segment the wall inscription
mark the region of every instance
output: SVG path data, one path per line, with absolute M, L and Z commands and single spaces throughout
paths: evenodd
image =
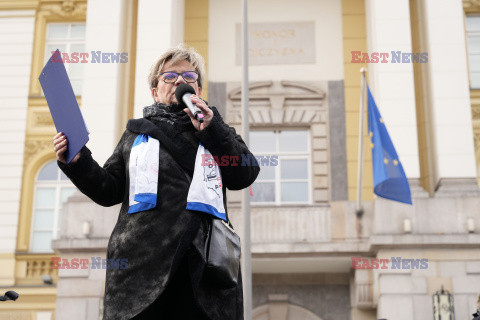
M 308 22 L 289 22 L 267 23 L 249 23 L 249 36 L 248 40 L 249 52 L 249 65 L 256 65 L 296 64 L 311 64 L 315 63 L 315 24 L 313 20 Z M 236 24 L 236 65 L 241 65 L 241 57 L 242 53 L 241 44 L 241 23 Z

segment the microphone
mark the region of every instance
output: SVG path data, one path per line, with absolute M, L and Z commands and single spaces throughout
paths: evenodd
M 187 107 L 194 116 L 194 118 L 200 122 L 201 123 L 203 123 L 204 119 L 204 117 L 201 111 L 196 105 L 192 103 L 190 99 L 192 95 L 192 94 L 196 94 L 196 93 L 193 87 L 187 84 L 183 83 L 178 86 L 175 92 L 175 95 L 178 102 L 183 105 Z

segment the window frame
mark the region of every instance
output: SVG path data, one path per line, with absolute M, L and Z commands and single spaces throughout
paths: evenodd
M 275 179 L 260 180 L 263 182 L 274 183 L 275 197 L 275 201 L 271 202 L 255 202 L 251 200 L 250 202 L 252 206 L 264 207 L 273 206 L 277 207 L 282 206 L 306 206 L 313 204 L 313 180 L 312 147 L 311 142 L 312 140 L 310 128 L 288 127 L 290 128 L 255 128 L 249 132 L 274 132 L 275 136 L 275 151 L 272 153 L 263 153 L 251 152 L 256 156 L 278 156 L 278 164 L 275 168 Z M 280 133 L 283 131 L 306 131 L 306 140 L 307 150 L 304 152 L 280 152 L 279 148 L 280 142 Z M 308 201 L 290 201 L 286 202 L 281 200 L 281 192 L 282 182 L 307 182 L 308 197 Z M 281 160 L 307 160 L 307 179 L 297 179 L 285 180 L 281 178 Z M 261 163 L 259 163 L 261 170 L 262 166 Z M 252 186 L 257 182 L 256 180 Z
M 73 188 L 77 191 L 78 190 L 74 184 L 67 178 L 66 180 L 62 179 L 62 172 L 57 165 L 56 170 L 57 180 L 38 180 L 40 174 L 43 169 L 50 164 L 56 162 L 55 160 L 53 161 L 49 161 L 43 164 L 35 174 L 32 202 L 32 209 L 30 225 L 30 239 L 28 249 L 29 252 L 38 254 L 45 253 L 53 253 L 55 250 L 47 251 L 33 251 L 34 237 L 34 232 L 51 232 L 52 236 L 51 240 L 57 240 L 59 235 L 59 222 L 61 211 L 63 207 L 62 203 L 60 203 L 62 189 Z M 36 216 L 36 211 L 37 209 L 36 204 L 38 193 L 38 189 L 47 189 L 50 188 L 55 188 L 55 195 L 53 211 L 53 222 L 52 229 L 48 230 L 40 229 L 35 229 L 34 225 Z M 46 210 L 53 210 L 49 208 Z
M 72 53 L 71 46 L 81 44 L 83 45 L 85 51 L 86 39 L 86 22 L 50 22 L 46 24 L 45 35 L 45 39 L 43 51 L 44 51 L 44 59 L 43 63 L 45 64 L 49 58 L 53 54 L 47 49 L 49 45 L 56 44 L 60 46 L 65 46 L 65 52 L 69 53 L 69 55 Z M 67 38 L 53 39 L 48 39 L 50 27 L 54 25 L 67 25 Z M 74 39 L 70 38 L 71 30 L 73 25 L 83 25 L 85 28 L 85 33 L 83 38 L 78 39 Z M 75 64 L 80 64 L 82 67 L 82 78 L 72 78 L 70 74 L 71 63 L 64 63 L 66 69 L 70 80 L 70 82 L 79 80 L 83 82 L 84 76 L 84 65 L 86 64 L 79 62 Z M 81 97 L 83 92 L 83 84 L 81 87 L 80 93 L 75 92 L 75 97 Z M 42 89 L 42 96 L 44 96 Z
M 480 90 L 480 81 L 478 86 L 473 88 L 472 83 L 472 76 L 471 63 L 470 59 L 471 55 L 479 56 L 480 58 L 480 52 L 471 54 L 471 52 L 469 46 L 469 37 L 472 36 L 476 36 L 480 37 L 480 30 L 476 31 L 468 31 L 467 28 L 467 20 L 471 17 L 475 17 L 480 19 L 480 13 L 469 13 L 465 14 L 465 41 L 467 57 L 467 63 L 469 82 L 469 89 L 472 90 Z M 479 70 L 474 72 L 480 75 L 480 68 Z

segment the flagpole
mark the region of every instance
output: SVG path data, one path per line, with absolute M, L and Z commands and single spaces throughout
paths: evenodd
M 244 311 L 244 320 L 252 320 L 252 279 L 251 256 L 251 240 L 250 195 L 249 188 L 245 188 L 243 191 L 242 207 L 243 219 L 243 246 L 242 250 L 243 256 L 243 271 L 242 275 L 243 281 Z M 241 100 L 242 114 L 242 137 L 247 146 L 249 146 L 249 89 L 248 66 L 248 0 L 242 0 L 243 9 L 242 14 L 242 67 L 243 71 L 242 82 L 242 96 Z
M 359 220 L 362 216 L 364 211 L 362 205 L 362 190 L 363 168 L 363 143 L 364 139 L 363 135 L 364 131 L 364 125 L 365 103 L 364 105 L 365 97 L 365 87 L 366 79 L 365 75 L 367 70 L 364 66 L 360 69 L 361 75 L 361 93 L 360 108 L 359 127 L 358 162 L 358 172 L 357 195 L 356 213 L 357 217 L 357 232 L 359 236 L 361 233 L 361 225 Z

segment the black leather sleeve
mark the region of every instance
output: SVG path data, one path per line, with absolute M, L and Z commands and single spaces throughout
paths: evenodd
M 249 186 L 254 182 L 260 171 L 258 163 L 244 142 L 241 136 L 236 133 L 235 129 L 225 124 L 221 116 L 215 107 L 211 107 L 215 115 L 208 126 L 204 129 L 195 133 L 197 137 L 207 149 L 211 152 L 214 157 L 218 157 L 222 176 L 222 180 L 227 188 L 231 190 L 240 190 Z
M 90 150 L 85 145 L 82 149 L 79 159 L 75 163 L 65 164 L 57 161 L 59 167 L 70 179 L 77 188 L 95 202 L 100 205 L 108 207 L 122 202 L 125 194 L 125 180 L 126 182 L 125 162 L 123 156 L 123 150 L 127 133 L 125 132 L 119 142 L 110 158 L 104 164 L 103 168 L 92 158 Z

